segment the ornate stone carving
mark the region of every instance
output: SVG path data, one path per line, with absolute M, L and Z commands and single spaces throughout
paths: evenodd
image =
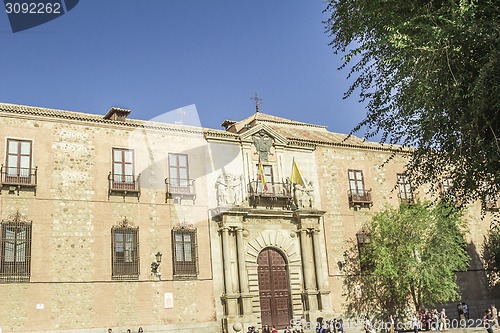
M 242 202 L 242 195 L 243 175 L 238 176 L 229 174 L 223 175 L 222 173 L 218 178 L 215 185 L 217 197 L 217 202 L 218 206 L 233 205 L 240 205 Z
M 294 184 L 293 189 L 293 197 L 294 203 L 297 208 L 314 208 L 314 189 L 312 181 L 306 181 L 305 187 L 299 184 Z
M 273 145 L 273 140 L 264 130 L 260 130 L 258 133 L 253 136 L 253 142 L 255 146 L 260 159 L 264 162 L 268 162 L 269 158 L 270 150 Z

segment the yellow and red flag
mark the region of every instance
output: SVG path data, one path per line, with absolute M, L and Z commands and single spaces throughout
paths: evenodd
M 268 187 L 265 178 L 264 169 L 261 160 L 259 159 L 258 171 L 257 176 L 257 180 L 261 182 L 264 193 L 268 191 Z
M 293 160 L 292 167 L 292 171 L 291 175 L 290 180 L 292 184 L 299 184 L 303 186 L 305 186 L 305 183 L 304 178 L 297 164 L 296 164 L 295 160 Z

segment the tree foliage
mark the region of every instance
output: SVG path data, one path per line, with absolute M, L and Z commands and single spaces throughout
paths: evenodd
M 369 231 L 371 241 L 360 248 L 355 243 L 347 252 L 347 258 L 343 268 L 345 273 L 344 286 L 348 314 L 366 314 L 386 318 L 389 313 L 402 318 L 409 309 L 420 309 L 427 305 L 433 305 L 459 299 L 459 293 L 455 271 L 467 270 L 469 259 L 466 249 L 464 231 L 465 226 L 459 210 L 445 203 L 430 203 L 426 202 L 413 205 L 403 205 L 399 208 L 388 208 L 376 214 L 365 228 Z
M 479 199 L 484 202 L 499 194 L 500 186 L 500 101 L 500 7 L 495 0 L 328 0 L 325 11 L 330 17 L 325 23 L 332 40 L 330 44 L 335 51 L 344 55 L 345 62 L 341 68 L 350 67 L 349 76 L 355 79 L 344 97 L 359 93 L 360 101 L 367 103 L 367 116 L 351 133 L 364 129 L 367 139 L 380 134 L 382 142 L 411 147 L 407 172 L 416 186 L 424 183 L 439 184 L 442 176 L 452 179 L 454 186 L 449 194 L 464 204 Z
M 484 236 L 484 241 L 482 249 L 482 256 L 487 274 L 489 283 L 491 288 L 499 284 L 500 276 L 500 227 L 497 220 L 495 220 L 487 235 Z

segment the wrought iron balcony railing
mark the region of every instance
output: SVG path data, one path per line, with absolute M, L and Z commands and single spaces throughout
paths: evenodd
M 415 195 L 411 192 L 400 192 L 398 193 L 398 197 L 402 203 L 403 202 L 404 202 L 408 204 L 414 204 L 415 202 Z
M 37 178 L 37 167 L 33 168 L 28 168 L 6 167 L 2 165 L 0 167 L 0 188 L 4 186 L 13 186 L 19 195 L 19 191 L 23 188 L 27 188 L 32 190 L 36 196 Z
M 30 168 L 4 167 L 3 164 L 0 168 L 1 178 L 1 183 L 4 185 L 12 185 L 33 186 L 37 186 L 37 168 Z
M 348 193 L 349 204 L 351 207 L 354 206 L 370 206 L 373 204 L 371 196 L 371 189 L 369 190 L 365 190 L 361 191 L 357 190 L 349 190 Z
M 284 208 L 290 208 L 292 203 L 292 192 L 291 183 L 283 182 L 267 182 L 265 187 L 260 180 L 256 180 L 258 181 L 253 181 L 248 184 L 248 192 L 250 203 L 255 209 L 259 205 L 264 205 L 271 208 L 274 206 L 281 206 Z
M 141 192 L 140 183 L 140 174 L 137 176 L 131 175 L 113 174 L 110 172 L 108 176 L 108 200 L 110 195 L 119 193 L 124 196 L 129 195 L 137 196 L 138 200 Z
M 182 199 L 186 199 L 191 200 L 195 203 L 196 198 L 195 179 L 169 178 L 165 178 L 166 190 L 166 200 L 171 199 L 182 201 Z

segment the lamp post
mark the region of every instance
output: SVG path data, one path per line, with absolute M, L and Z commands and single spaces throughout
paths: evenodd
M 153 261 L 151 264 L 151 273 L 159 279 L 161 278 L 161 272 L 158 271 L 158 269 L 161 263 L 161 259 L 162 255 L 159 251 L 155 254 L 155 257 L 156 261 Z

